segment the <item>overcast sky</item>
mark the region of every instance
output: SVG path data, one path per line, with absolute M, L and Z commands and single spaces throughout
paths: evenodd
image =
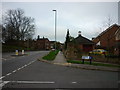
M 57 11 L 57 41 L 64 42 L 67 30 L 68 28 L 70 31 L 70 35 L 74 37 L 77 37 L 78 33 L 78 31 L 81 31 L 83 36 L 84 36 L 90 39 L 93 37 L 97 36 L 100 32 L 102 32 L 105 27 L 105 23 L 107 22 L 109 16 L 112 20 L 112 23 L 118 23 L 118 3 L 116 2 L 55 2 L 16 2 L 3 2 L 2 5 L 2 10 L 3 14 L 9 9 L 15 9 L 20 8 L 24 10 L 25 11 L 25 15 L 28 16 L 35 18 L 36 29 L 35 33 L 36 32 L 34 37 L 37 37 L 37 35 L 40 35 L 40 37 L 45 37 L 50 39 L 48 40 L 54 40 L 54 12 L 51 10 L 56 9 Z M 100 29 L 101 27 L 102 29 Z

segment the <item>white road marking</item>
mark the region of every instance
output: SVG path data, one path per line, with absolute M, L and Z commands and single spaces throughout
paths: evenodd
M 28 65 L 33 64 L 31 62 L 26 65 Z
M 13 73 L 9 73 L 5 75 L 8 76 Z
M 72 82 L 74 84 L 78 82 Z
M 17 83 L 27 83 L 30 84 L 28 83 L 39 84 L 52 84 L 56 82 L 50 81 L 12 81 L 10 82 Z
M 22 66 L 21 69 L 26 67 L 24 66 Z
M 25 68 L 27 65 L 24 65 Z
M 26 64 L 20 68 L 19 68 L 15 70 L 10 73 L 9 73 L 4 76 L 0 77 L 0 80 L 6 77 L 7 76 L 8 76 L 22 69 L 35 62 L 37 60 L 33 60 L 35 61 L 32 61 L 27 64 Z
M 0 87 L 2 87 L 6 84 L 10 82 L 11 81 L 2 81 L 4 82 L 0 83 Z
M 11 72 L 13 72 L 13 73 L 17 71 L 18 70 L 15 70 Z
M 0 80 L 5 77 L 6 76 L 2 76 L 1 78 L 0 76 Z
M 18 71 L 22 68 L 18 68 L 17 71 Z
M 20 83 L 25 84 L 23 83 L 28 84 L 54 84 L 56 82 L 50 81 L 3 81 L 0 83 L 0 87 L 3 87 L 5 84 L 10 83 Z

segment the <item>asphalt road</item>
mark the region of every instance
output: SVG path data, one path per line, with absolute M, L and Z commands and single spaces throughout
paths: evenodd
M 22 57 L 18 57 L 12 58 L 9 60 L 7 60 L 3 61 L 3 76 L 6 76 L 1 80 L 3 80 L 2 84 L 3 88 L 118 88 L 118 72 L 101 71 L 91 70 L 78 69 L 76 68 L 68 67 L 57 65 L 41 62 L 36 59 L 46 54 L 48 52 L 42 51 L 40 52 L 34 52 L 30 55 Z M 19 68 L 19 67 L 23 67 L 24 68 Z
M 21 56 L 11 56 L 15 54 L 16 53 L 3 53 L 2 56 L 2 60 L 3 58 L 2 63 L 2 76 L 4 76 L 9 73 L 10 73 L 15 70 L 22 67 L 23 66 L 33 61 L 36 61 L 39 57 L 43 56 L 49 52 L 47 51 L 29 51 L 31 52 L 26 52 L 27 55 Z

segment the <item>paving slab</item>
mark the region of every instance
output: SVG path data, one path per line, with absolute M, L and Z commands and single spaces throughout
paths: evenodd
M 54 61 L 52 62 L 55 63 L 59 63 L 64 64 L 62 63 L 67 63 L 67 62 L 62 52 L 60 51 L 59 51 Z

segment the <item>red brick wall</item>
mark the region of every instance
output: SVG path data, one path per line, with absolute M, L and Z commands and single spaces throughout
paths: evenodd
M 38 50 L 43 50 L 50 49 L 50 44 L 49 40 L 45 39 L 39 39 L 41 40 L 37 40 L 36 43 L 36 48 L 40 49 Z

